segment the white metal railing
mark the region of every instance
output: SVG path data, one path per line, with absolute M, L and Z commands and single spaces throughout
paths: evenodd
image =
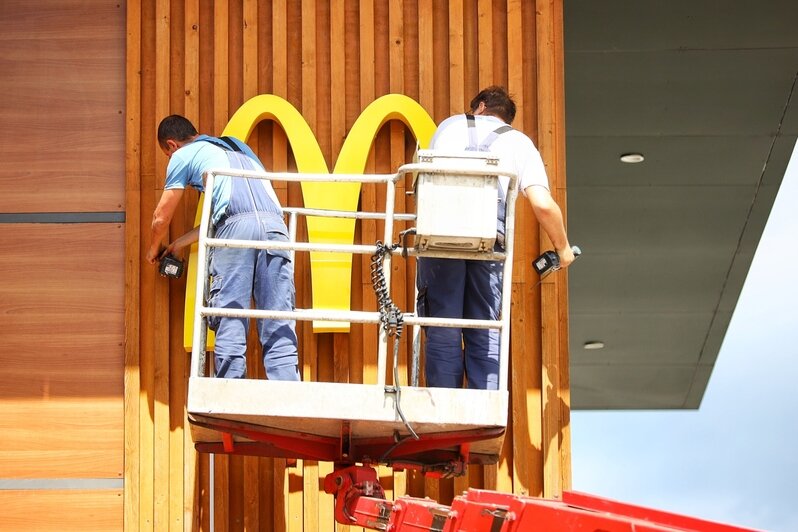
M 513 245 L 515 200 L 517 196 L 516 177 L 514 173 L 500 168 L 485 169 L 464 168 L 427 163 L 414 163 L 402 166 L 395 174 L 303 174 L 223 169 L 208 171 L 206 177 L 206 190 L 212 190 L 217 176 L 224 176 L 297 182 L 354 182 L 386 185 L 385 209 L 384 213 L 375 213 L 287 207 L 283 209 L 288 215 L 289 242 L 218 239 L 209 236 L 211 207 L 210 194 L 206 194 L 206 200 L 203 204 L 199 233 L 192 355 L 190 377 L 203 377 L 206 363 L 207 317 L 214 316 L 259 319 L 290 319 L 304 321 L 346 321 L 351 323 L 380 324 L 379 311 L 351 311 L 308 309 L 296 309 L 292 311 L 279 311 L 264 309 L 224 309 L 205 306 L 209 287 L 208 260 L 208 247 L 229 247 L 289 250 L 293 259 L 296 251 L 332 252 L 374 255 L 378 250 L 377 245 L 312 243 L 296 242 L 297 216 L 384 220 L 384 242 L 389 246 L 393 240 L 394 221 L 414 221 L 416 215 L 394 212 L 396 183 L 407 174 L 415 172 L 448 174 L 508 176 L 509 183 L 506 201 L 505 252 L 491 252 L 426 250 L 422 252 L 401 246 L 384 256 L 383 273 L 390 291 L 391 253 L 400 253 L 409 256 L 503 261 L 502 313 L 499 320 L 481 320 L 420 317 L 412 313 L 403 313 L 403 323 L 414 327 L 412 379 L 417 384 L 419 333 L 421 326 L 471 328 L 491 328 L 500 330 L 500 355 L 499 390 L 507 390 Z M 388 333 L 379 326 L 378 339 L 378 385 L 384 385 L 387 362 Z

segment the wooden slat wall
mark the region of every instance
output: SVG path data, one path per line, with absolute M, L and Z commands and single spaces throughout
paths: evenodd
M 364 108 L 378 96 L 396 91 L 418 100 L 437 122 L 463 110 L 478 89 L 491 84 L 506 85 L 517 100 L 518 114 L 514 126 L 533 137 L 545 158 L 553 191 L 563 208 L 565 199 L 562 22 L 562 0 L 378 0 L 374 1 L 130 0 L 127 4 L 127 221 L 130 228 L 126 245 L 127 313 L 125 520 L 127 530 L 210 529 L 212 512 L 214 530 L 348 530 L 332 523 L 333 500 L 320 486 L 331 465 L 303 460 L 287 467 L 284 460 L 200 455 L 193 453 L 184 413 L 188 357 L 181 348 L 184 282 L 167 281 L 142 262 L 152 211 L 162 191 L 166 159 L 157 148 L 155 134 L 159 120 L 168 113 L 185 113 L 204 133 L 219 134 L 237 108 L 255 94 L 272 93 L 285 98 L 301 111 L 313 130 L 331 169 L 347 132 Z M 546 245 L 527 204 L 519 201 L 517 250 L 513 286 L 513 316 L 511 418 L 501 462 L 495 466 L 470 468 L 467 476 L 454 480 L 428 480 L 415 473 L 380 470 L 381 481 L 390 495 L 430 496 L 444 503 L 469 486 L 540 496 L 558 494 L 570 484 L 567 330 L 567 293 L 564 275 L 552 276 L 538 287 L 529 263 Z M 314 334 L 308 324 L 299 324 L 302 375 L 305 380 L 364 382 L 376 381 L 376 329 L 354 324 L 350 334 Z M 402 123 L 390 123 L 376 136 L 366 171 L 389 172 L 411 157 L 415 141 Z M 295 170 L 295 157 L 280 127 L 262 122 L 248 140 L 270 170 Z M 375 309 L 375 300 L 369 277 L 369 256 L 353 260 L 352 308 Z M 412 308 L 414 264 L 396 260 L 393 273 L 394 298 L 403 309 Z M 297 306 L 310 308 L 310 281 L 307 255 L 297 254 Z M 192 226 L 196 194 L 183 204 L 170 229 L 174 238 Z M 364 221 L 357 226 L 356 241 L 372 242 L 383 237 L 381 223 Z M 385 192 L 366 185 L 361 196 L 362 210 L 380 209 Z M 298 185 L 276 184 L 284 205 L 303 204 Z M 250 357 L 250 375 L 264 378 L 258 355 Z M 413 210 L 409 199 L 399 193 L 399 209 Z M 401 369 L 406 372 L 409 349 L 403 347 Z

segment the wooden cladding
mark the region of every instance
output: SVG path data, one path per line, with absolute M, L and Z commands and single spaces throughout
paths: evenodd
M 0 199 L 0 314 L 3 318 L 0 364 L 0 480 L 0 530 L 118 530 L 123 522 L 124 415 L 123 402 L 125 276 L 125 228 L 124 221 L 125 171 L 124 113 L 125 9 L 119 3 L 84 0 L 4 0 L 0 5 Z
M 0 136 L 0 213 L 59 212 L 106 212 L 123 210 L 124 121 L 124 9 L 115 3 L 84 0 L 4 0 L 0 6 L 0 91 L 3 95 Z
M 564 147 L 561 0 L 451 0 L 311 1 L 201 0 L 127 1 L 126 244 L 127 322 L 125 385 L 125 523 L 127 529 L 210 529 L 212 513 L 215 530 L 333 530 L 333 499 L 320 486 L 332 464 L 262 458 L 197 455 L 192 448 L 184 413 L 188 357 L 182 347 L 184 281 L 168 281 L 142 260 L 153 210 L 160 196 L 167 161 L 155 143 L 156 127 L 161 118 L 172 113 L 186 114 L 204 133 L 220 135 L 231 115 L 249 98 L 266 92 L 283 97 L 302 113 L 315 135 L 331 169 L 349 129 L 365 107 L 382 94 L 402 93 L 418 101 L 437 122 L 464 109 L 482 86 L 505 85 L 519 104 L 514 126 L 530 135 L 542 151 L 556 199 L 564 207 Z M 543 246 L 531 209 L 519 203 L 513 302 L 511 420 L 501 461 L 497 466 L 471 467 L 467 475 L 453 480 L 426 479 L 417 473 L 379 470 L 389 498 L 404 495 L 429 496 L 444 503 L 469 486 L 536 495 L 555 495 L 569 484 L 567 317 L 567 293 L 563 276 L 553 276 L 539 286 L 528 265 Z M 298 324 L 303 380 L 375 382 L 377 334 L 374 327 L 353 325 L 350 333 L 315 333 L 305 324 Z M 390 122 L 383 127 L 372 144 L 367 172 L 391 172 L 411 157 L 416 141 L 402 123 Z M 303 146 L 290 146 L 279 124 L 263 122 L 247 140 L 270 170 L 295 170 Z M 355 257 L 352 275 L 352 308 L 375 309 L 374 295 L 369 277 L 370 257 Z M 393 275 L 394 300 L 404 310 L 413 308 L 414 262 L 395 259 Z M 306 255 L 297 254 L 297 306 L 310 307 L 310 274 Z M 187 194 L 172 224 L 171 239 L 193 226 L 196 194 Z M 366 221 L 357 224 L 356 242 L 373 242 L 383 237 L 381 223 Z M 283 205 L 303 205 L 298 184 L 274 183 Z M 385 193 L 372 186 L 362 187 L 361 210 L 380 209 Z M 250 351 L 250 375 L 263 379 L 258 351 Z M 412 211 L 412 202 L 400 190 L 398 210 Z M 403 348 L 399 367 L 406 375 L 408 348 Z

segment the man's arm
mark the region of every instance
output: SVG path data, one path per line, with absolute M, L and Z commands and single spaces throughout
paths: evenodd
M 150 239 L 150 246 L 146 255 L 146 260 L 151 264 L 155 264 L 160 255 L 161 248 L 161 244 L 168 231 L 168 228 L 178 205 L 184 193 L 184 189 L 170 189 L 164 191 L 156 208 L 153 214 Z
M 572 263 L 575 258 L 566 233 L 562 212 L 548 190 L 541 186 L 528 186 L 524 191 L 539 223 L 550 239 L 560 259 L 560 267 L 566 267 Z
M 200 227 L 198 226 L 177 238 L 171 243 L 167 247 L 164 252 L 166 254 L 173 254 L 179 258 L 183 258 L 183 249 L 198 241 Z

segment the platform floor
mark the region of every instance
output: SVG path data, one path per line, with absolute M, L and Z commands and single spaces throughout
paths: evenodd
M 188 414 L 194 441 L 200 451 L 223 452 L 349 462 L 369 461 L 388 464 L 405 461 L 423 464 L 438 464 L 467 452 L 467 461 L 473 463 L 494 463 L 498 458 L 506 426 L 508 403 L 508 392 L 460 389 L 401 387 L 399 404 L 406 423 L 396 408 L 396 393 L 387 393 L 384 386 L 317 382 L 294 382 L 259 380 L 237 380 L 194 377 L 189 380 Z M 418 439 L 412 436 L 410 429 L 418 435 Z

